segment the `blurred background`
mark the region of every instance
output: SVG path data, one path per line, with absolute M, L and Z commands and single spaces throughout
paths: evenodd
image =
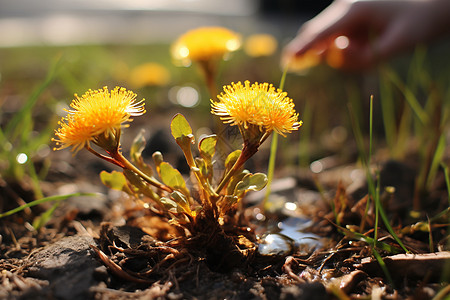
M 97 1 L 81 0 L 45 0 L 41 1 L 23 0 L 0 0 L 0 46 L 5 47 L 37 45 L 66 45 L 96 43 L 126 43 L 141 44 L 159 42 L 169 42 L 191 27 L 215 25 L 229 27 L 234 30 L 247 34 L 261 31 L 273 34 L 281 38 L 292 36 L 304 20 L 310 18 L 327 6 L 332 1 L 318 0 L 304 0 L 300 1 L 288 0 L 277 1 L 273 0 L 146 0 L 101 0 Z
M 146 117 L 137 118 L 131 127 L 139 129 L 144 127 L 151 146 L 145 153 L 159 150 L 165 154 L 171 152 L 176 145 L 167 141 L 170 118 L 177 112 L 185 113 L 193 128 L 198 128 L 197 137 L 211 132 L 207 129 L 211 124 L 209 94 L 201 73 L 195 66 L 181 67 L 174 64 L 170 54 L 170 47 L 176 38 L 191 29 L 203 26 L 223 26 L 242 35 L 244 45 L 221 64 L 217 84 L 219 92 L 224 84 L 246 80 L 279 84 L 281 79 L 280 58 L 282 49 L 295 35 L 300 26 L 328 6 L 332 1 L 307 0 L 87 0 L 0 0 L 0 170 L 3 177 L 19 179 L 29 175 L 38 179 L 58 180 L 82 173 L 108 168 L 104 165 L 89 164 L 86 170 L 73 169 L 75 160 L 91 155 L 82 151 L 75 157 L 68 151 L 50 151 L 55 146 L 51 139 L 58 122 L 73 98 L 74 93 L 81 95 L 89 89 L 123 86 L 136 92 L 139 98 L 146 98 Z M 374 95 L 374 146 L 389 149 L 381 159 L 388 157 L 404 159 L 426 141 L 416 138 L 425 132 L 408 100 L 414 95 L 416 101 L 433 120 L 436 112 L 446 112 L 449 94 L 448 84 L 450 65 L 448 41 L 435 45 L 420 46 L 412 53 L 406 53 L 386 63 L 382 73 L 379 68 L 363 73 L 348 73 L 320 64 L 304 72 L 287 75 L 284 89 L 293 100 L 304 124 L 299 131 L 280 141 L 283 151 L 278 155 L 279 165 L 296 172 L 304 168 L 315 173 L 356 161 L 357 153 L 353 132 L 355 124 L 359 125 L 365 136 L 368 132 L 368 111 L 370 95 Z M 251 51 L 249 39 L 257 33 L 271 37 L 270 52 L 259 54 Z M 438 110 L 425 107 L 430 95 L 430 87 L 439 94 Z M 262 158 L 258 170 L 265 171 L 270 143 L 266 143 L 261 152 Z M 349 114 L 349 103 L 356 117 L 353 125 Z M 125 139 L 133 139 L 136 132 L 131 132 Z

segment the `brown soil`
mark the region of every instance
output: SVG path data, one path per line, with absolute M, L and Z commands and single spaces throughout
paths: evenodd
M 365 184 L 350 188 L 345 181 L 346 173 L 357 168 L 352 165 L 322 173 L 319 178 L 326 190 L 327 199 L 315 189 L 314 178 L 308 176 L 283 173 L 281 179 L 274 182 L 272 208 L 260 217 L 260 194 L 250 195 L 241 210 L 242 233 L 224 235 L 212 243 L 204 243 L 199 247 L 186 246 L 186 242 L 172 238 L 177 232 L 158 214 L 145 209 L 130 199 L 102 188 L 96 180 L 80 179 L 75 180 L 77 190 L 102 192 L 108 196 L 102 198 L 78 197 L 62 202 L 49 223 L 36 233 L 28 222 L 48 208 L 44 204 L 0 220 L 0 263 L 1 271 L 0 298 L 5 299 L 309 299 L 359 299 L 363 298 L 394 299 L 441 299 L 438 292 L 448 288 L 448 275 L 450 256 L 446 221 L 438 220 L 431 225 L 431 234 L 416 222 L 412 222 L 407 212 L 411 204 L 411 178 L 405 165 L 389 161 L 382 170 L 392 176 L 384 186 L 396 186 L 398 193 L 384 202 L 389 216 L 410 254 L 404 254 L 398 244 L 380 223 L 379 240 L 385 243 L 377 248 L 389 271 L 389 279 L 376 261 L 370 245 L 350 230 L 360 230 L 367 201 Z M 273 231 L 273 225 L 279 226 L 295 220 L 307 220 L 302 232 L 314 234 L 320 241 L 321 246 L 287 235 L 289 250 L 262 256 L 254 246 L 262 241 L 255 239 L 265 230 Z M 29 201 L 34 197 L 26 183 L 5 182 L 0 187 L 3 211 L 17 206 L 18 200 Z M 436 188 L 427 208 L 431 216 L 446 208 L 445 186 Z M 70 191 L 75 185 L 58 174 L 49 174 L 49 179 L 60 179 L 42 184 L 48 190 Z M 373 237 L 374 208 L 369 206 L 363 233 Z M 275 199 L 296 203 L 298 209 L 288 210 Z M 331 201 L 335 207 L 336 217 L 331 210 Z M 238 245 L 238 250 L 229 245 Z

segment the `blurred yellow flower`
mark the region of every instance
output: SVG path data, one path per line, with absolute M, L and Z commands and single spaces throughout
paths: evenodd
M 163 86 L 168 84 L 170 80 L 170 74 L 168 70 L 163 65 L 156 63 L 150 62 L 138 66 L 131 70 L 129 77 L 129 81 L 130 85 L 134 88 L 140 88 L 146 86 Z
M 302 125 L 302 121 L 298 121 L 298 114 L 295 112 L 293 100 L 287 97 L 287 93 L 275 88 L 272 84 L 264 83 L 253 83 L 251 86 L 249 81 L 245 81 L 243 86 L 240 82 L 224 86 L 224 92 L 217 96 L 218 102 L 211 101 L 212 113 L 219 116 L 227 124 L 242 126 L 247 129 L 249 125 L 258 125 L 261 131 L 271 132 L 274 131 L 284 136 L 285 134 L 297 129 Z
M 60 127 L 55 132 L 56 138 L 52 139 L 59 146 L 56 150 L 73 147 L 73 151 L 77 152 L 86 146 L 90 146 L 90 142 L 96 142 L 101 135 L 107 136 L 112 133 L 116 137 L 122 127 L 129 126 L 124 123 L 133 121 L 130 117 L 145 114 L 144 99 L 137 101 L 136 94 L 124 88 L 117 87 L 109 92 L 106 86 L 102 89 L 96 90 L 90 90 L 80 97 L 75 94 L 75 98 L 70 105 L 72 109 L 67 111 L 69 114 L 58 123 Z
M 278 46 L 278 42 L 272 35 L 268 34 L 256 34 L 249 36 L 246 40 L 244 44 L 244 51 L 250 56 L 255 57 L 270 56 L 274 54 Z
M 297 73 L 295 72 L 301 73 L 321 63 L 322 59 L 322 51 L 314 49 L 313 50 L 309 50 L 304 54 L 298 57 L 294 56 L 288 58 L 284 57 L 283 60 L 282 65 L 286 67 L 289 72 Z
M 171 48 L 172 57 L 176 60 L 180 61 L 183 65 L 188 66 L 190 65 L 192 61 L 207 61 L 211 59 L 221 59 L 228 53 L 238 50 L 241 45 L 241 37 L 236 33 L 228 29 L 221 27 L 201 27 L 189 31 L 182 35 L 174 42 Z

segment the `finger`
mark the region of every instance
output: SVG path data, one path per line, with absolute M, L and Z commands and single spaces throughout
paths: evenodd
M 378 60 L 383 60 L 413 46 L 415 42 L 414 38 L 410 36 L 405 35 L 405 32 L 409 32 L 408 28 L 406 23 L 402 21 L 397 21 L 383 31 L 380 35 L 374 42 L 372 48 L 373 55 L 377 57 Z
M 361 71 L 369 69 L 375 64 L 376 60 L 371 48 L 368 44 L 357 41 L 349 41 L 346 47 L 339 47 L 335 44 L 327 50 L 326 56 L 326 60 L 327 64 L 334 68 L 349 71 Z

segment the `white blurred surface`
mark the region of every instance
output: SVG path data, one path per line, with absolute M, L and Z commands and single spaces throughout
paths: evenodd
M 254 17 L 258 10 L 258 0 L 94 0 L 0 0 L 0 47 L 6 47 L 32 45 L 54 45 L 112 43 L 135 43 L 140 44 L 152 42 L 164 42 L 171 41 L 186 30 L 200 26 L 224 26 L 237 31 L 247 27 L 251 32 L 261 25 L 253 26 Z

